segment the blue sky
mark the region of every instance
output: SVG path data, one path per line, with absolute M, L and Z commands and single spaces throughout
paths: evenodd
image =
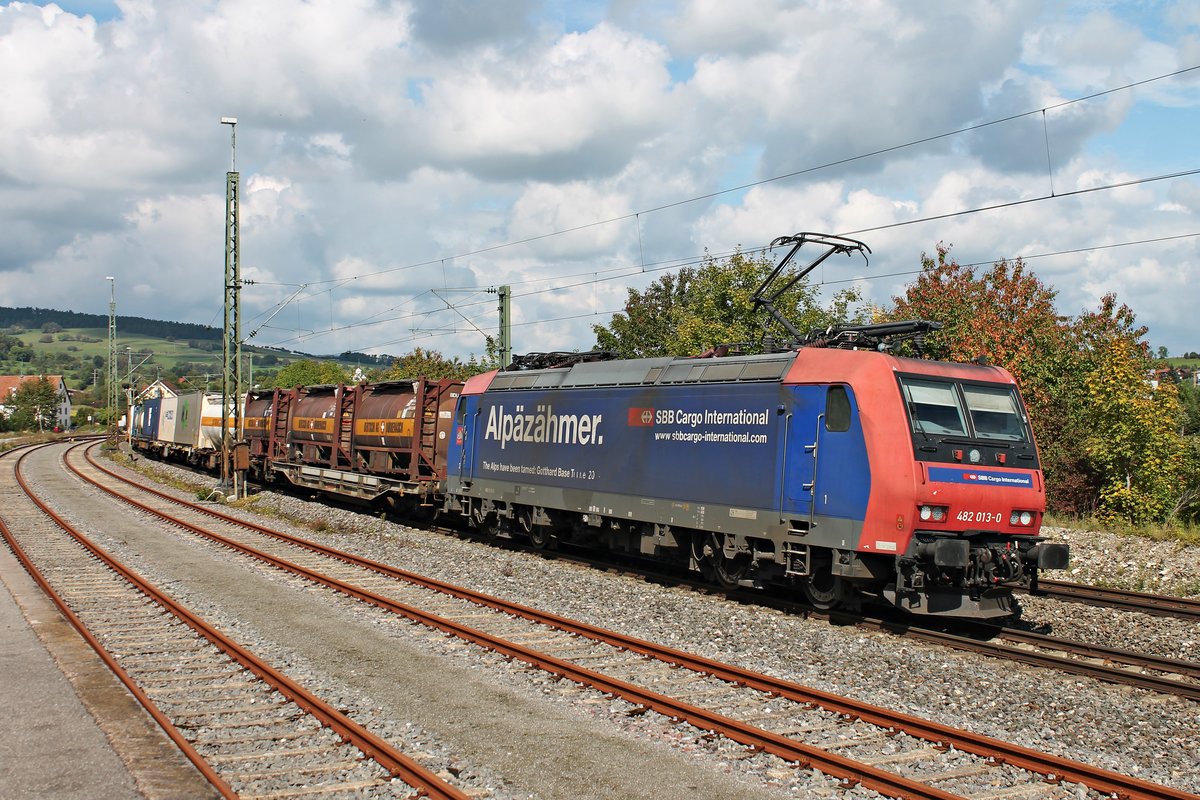
M 76 2 L 65 0 L 56 4 L 65 11 L 77 16 L 90 15 L 98 21 L 103 22 L 122 16 L 117 3 L 110 0 L 80 0 Z M 38 5 L 47 5 L 40 2 Z
M 1200 181 L 1195 174 L 1148 184 L 1139 179 L 1200 168 L 1200 70 L 1164 77 L 1200 65 L 1200 7 L 1195 3 L 888 2 L 791 2 L 787 0 L 640 2 L 229 0 L 190 2 L 0 3 L 0 225 L 8 236 L 0 257 L 0 303 L 106 313 L 109 275 L 115 275 L 119 314 L 219 324 L 222 307 L 224 175 L 229 163 L 229 131 L 218 118 L 237 115 L 242 197 L 244 316 L 253 330 L 295 294 L 255 341 L 322 353 L 356 349 L 401 353 L 418 346 L 464 356 L 484 349 L 479 331 L 496 325 L 493 285 L 514 286 L 515 350 L 586 349 L 626 296 L 662 274 L 641 272 L 641 263 L 681 263 L 803 230 L 864 232 L 872 261 L 826 279 L 853 277 L 870 302 L 885 306 L 940 241 L 963 263 L 1062 252 L 1030 263 L 1068 315 L 1095 308 L 1108 291 L 1133 308 L 1153 343 L 1175 353 L 1200 349 L 1193 318 L 1200 286 Z M 857 156 L 1045 107 L 1041 115 L 867 158 Z M 1046 136 L 1057 199 L 977 213 L 978 208 L 1047 195 Z M 723 190 L 835 162 L 834 166 L 735 191 Z M 1150 82 L 1085 102 L 1061 103 L 1142 81 Z M 1133 186 L 1072 195 L 1078 189 L 1133 182 Z M 1115 249 L 1107 246 L 1166 237 L 1171 240 Z

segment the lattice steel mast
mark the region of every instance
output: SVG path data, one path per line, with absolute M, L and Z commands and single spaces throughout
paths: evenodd
M 115 438 L 117 427 L 117 406 L 119 394 L 118 379 L 115 289 L 115 276 L 105 276 L 110 283 L 110 293 L 108 335 L 108 351 L 106 389 L 106 407 L 108 411 L 108 427 L 111 435 Z M 127 420 L 128 425 L 132 425 L 132 420 Z
M 221 444 L 222 484 L 233 487 L 235 497 L 240 493 L 239 484 L 231 458 L 235 443 L 241 438 L 242 424 L 241 396 L 242 392 L 240 302 L 240 272 L 239 195 L 240 177 L 236 169 L 236 117 L 222 117 L 221 123 L 231 126 L 231 169 L 227 174 L 226 185 L 224 301 Z

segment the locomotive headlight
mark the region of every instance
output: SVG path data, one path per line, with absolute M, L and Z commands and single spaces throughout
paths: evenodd
M 979 463 L 981 459 L 981 455 L 980 451 L 976 449 L 969 450 L 968 456 L 971 463 L 975 464 Z
M 942 506 L 923 505 L 919 507 L 919 518 L 923 521 L 943 522 L 947 516 L 947 508 Z
M 1033 516 L 1032 512 L 1026 511 L 1014 511 L 1010 514 L 1010 525 L 1027 527 L 1031 525 L 1033 520 Z

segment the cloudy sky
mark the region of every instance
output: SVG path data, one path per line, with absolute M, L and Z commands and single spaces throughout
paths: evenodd
M 1078 314 L 1112 291 L 1172 354 L 1200 349 L 1200 174 L 1200 138 L 1200 4 L 1193 2 L 941 2 L 937 0 L 644 0 L 307 0 L 80 0 L 55 4 L 0 2 L 0 305 L 27 305 L 106 314 L 113 275 L 119 314 L 221 325 L 226 171 L 231 167 L 231 130 L 219 118 L 236 116 L 236 167 L 240 173 L 244 327 L 256 343 L 325 354 L 353 350 L 399 354 L 418 346 L 460 356 L 480 352 L 498 323 L 492 286 L 512 285 L 515 352 L 592 347 L 591 327 L 621 309 L 627 292 L 710 253 L 761 247 L 777 236 L 808 230 L 851 235 L 872 247 L 871 261 L 835 259 L 812 275 L 831 291 L 856 284 L 876 303 L 886 304 L 912 280 L 922 254 L 946 242 L 961 264 L 1020 257 L 1057 293 L 1061 313 Z

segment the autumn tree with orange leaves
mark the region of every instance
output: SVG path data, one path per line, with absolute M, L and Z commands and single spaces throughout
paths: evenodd
M 1021 388 L 1040 447 L 1051 509 L 1064 513 L 1089 514 L 1135 522 L 1161 520 L 1180 509 L 1179 499 L 1188 495 L 1186 460 L 1182 458 L 1181 407 L 1168 390 L 1155 390 L 1149 380 L 1153 364 L 1143 326 L 1137 325 L 1133 312 L 1111 295 L 1104 296 L 1098 310 L 1072 318 L 1058 315 L 1054 305 L 1057 292 L 1043 284 L 1021 261 L 1000 261 L 981 273 L 952 260 L 949 247 L 939 244 L 935 257 L 923 256 L 921 274 L 885 316 L 889 319 L 925 318 L 943 323 L 943 328 L 925 338 L 925 356 L 950 361 L 984 360 L 1010 370 Z

